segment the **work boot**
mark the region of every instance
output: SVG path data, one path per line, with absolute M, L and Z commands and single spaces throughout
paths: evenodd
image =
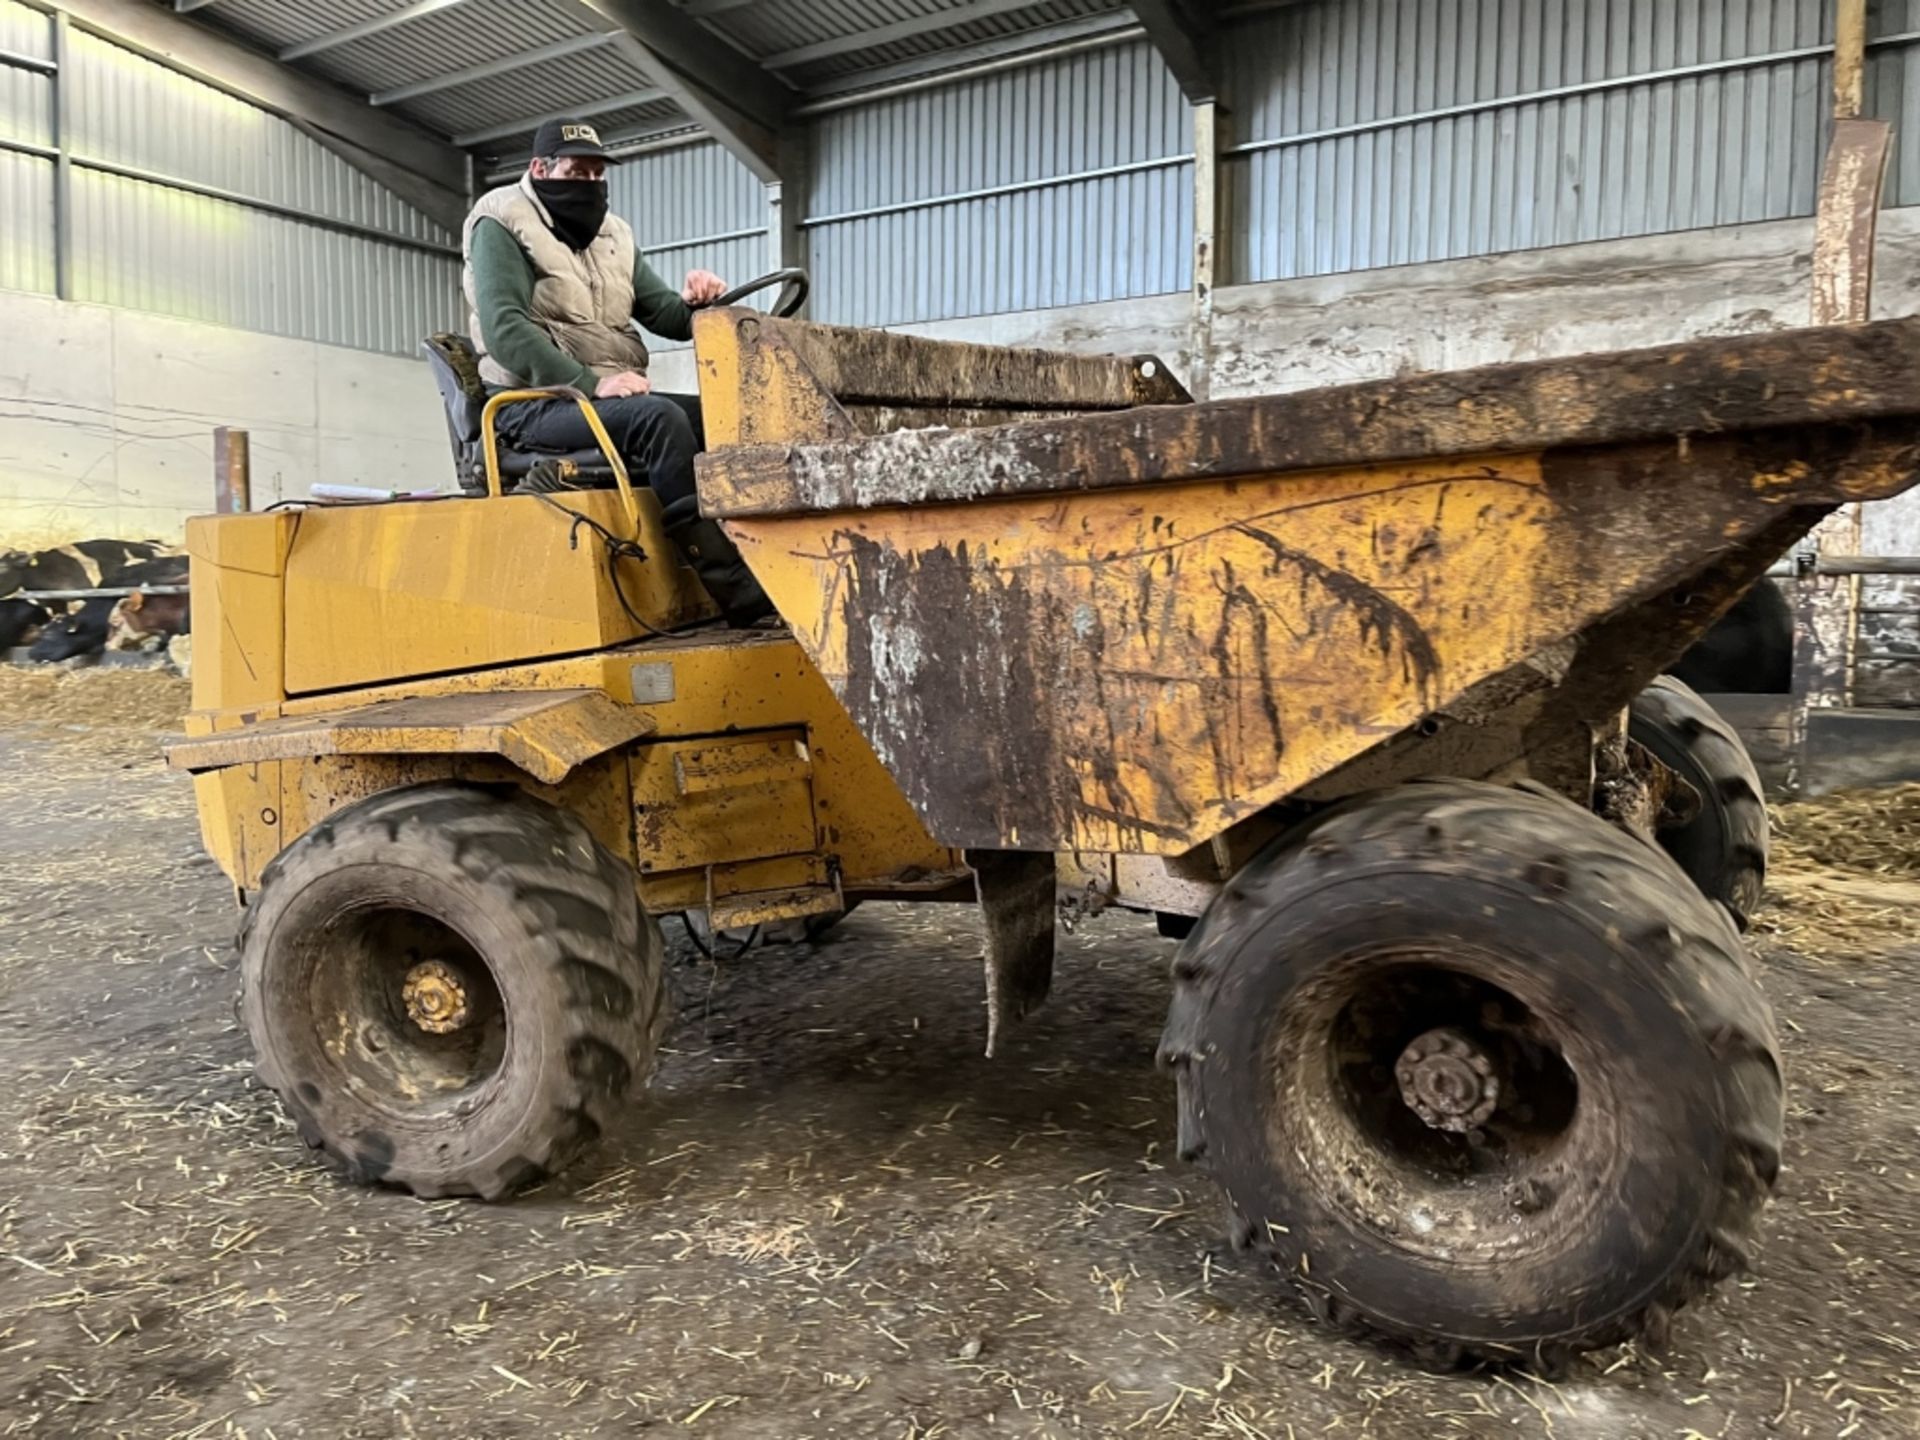
M 697 497 L 689 496 L 666 505 L 663 514 L 666 533 L 718 605 L 731 628 L 747 629 L 776 612 L 729 536 L 716 521 L 699 515 Z

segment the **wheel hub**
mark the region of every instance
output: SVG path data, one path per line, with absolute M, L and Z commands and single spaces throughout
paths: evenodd
M 1491 1058 L 1461 1030 L 1445 1027 L 1427 1031 L 1409 1043 L 1396 1063 L 1395 1074 L 1403 1101 L 1430 1127 L 1462 1133 L 1477 1128 L 1490 1119 L 1500 1099 L 1500 1086 Z
M 403 984 L 402 995 L 409 1019 L 421 1030 L 436 1034 L 448 1034 L 462 1029 L 473 1017 L 466 982 L 459 970 L 444 961 L 428 960 L 414 965 L 408 972 Z

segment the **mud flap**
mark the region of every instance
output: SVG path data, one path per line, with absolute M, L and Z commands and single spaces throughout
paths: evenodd
M 978 896 L 985 923 L 985 973 L 988 1001 L 987 1057 L 992 1057 L 1002 1025 L 1020 1020 L 1037 1008 L 1049 994 L 1054 956 L 1056 891 L 1056 864 L 1054 854 L 992 850 L 967 851 L 966 860 L 975 872 Z

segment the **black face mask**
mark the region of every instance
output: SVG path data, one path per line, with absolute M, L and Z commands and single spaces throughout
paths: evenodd
M 604 181 L 564 180 L 534 178 L 530 187 L 551 218 L 554 234 L 573 250 L 581 251 L 587 248 L 599 232 L 609 210 L 608 184 Z

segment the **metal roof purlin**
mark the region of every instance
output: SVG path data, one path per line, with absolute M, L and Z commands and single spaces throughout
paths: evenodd
M 514 119 L 477 131 L 455 136 L 454 143 L 466 147 L 534 131 L 546 121 L 582 118 L 630 108 L 670 98 L 668 90 L 656 87 L 648 87 L 592 101 L 580 101 L 568 106 Z
M 1035 0 L 974 0 L 968 3 L 861 31 L 846 34 L 762 57 L 761 63 L 771 69 L 783 69 L 836 55 L 868 49 L 929 33 L 950 29 L 978 20 L 1033 7 Z
M 441 73 L 373 94 L 368 98 L 374 106 L 390 105 L 477 81 L 505 75 L 529 66 L 599 48 L 612 43 L 615 37 L 610 31 L 567 37 L 547 44 L 455 70 Z
M 310 38 L 282 49 L 276 58 L 283 62 L 289 62 L 377 34 L 422 16 L 460 4 L 463 0 L 415 0 L 411 5 Z

